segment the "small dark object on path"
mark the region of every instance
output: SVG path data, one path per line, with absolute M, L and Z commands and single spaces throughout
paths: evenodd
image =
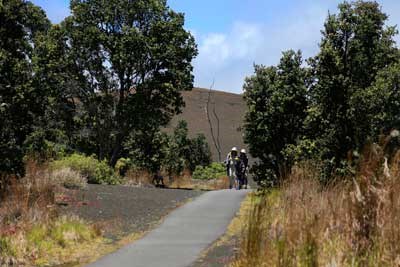
M 157 173 L 158 174 L 155 174 L 152 181 L 153 185 L 159 188 L 165 188 L 164 179 L 165 178 L 161 175 Z

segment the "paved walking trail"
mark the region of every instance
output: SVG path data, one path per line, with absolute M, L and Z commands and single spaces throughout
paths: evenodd
M 199 254 L 217 239 L 224 234 L 228 225 L 239 209 L 242 201 L 248 192 L 244 190 L 239 191 L 233 190 L 224 190 L 220 191 L 213 191 L 205 193 L 182 207 L 172 212 L 159 227 L 148 234 L 142 239 L 135 242 L 127 246 L 112 254 L 106 256 L 87 267 L 184 267 L 188 266 L 198 258 Z

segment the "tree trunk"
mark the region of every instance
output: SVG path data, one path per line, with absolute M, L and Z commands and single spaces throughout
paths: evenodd
M 123 147 L 122 145 L 124 141 L 125 137 L 125 135 L 121 133 L 117 135 L 116 141 L 114 146 L 110 160 L 109 165 L 114 168 L 116 164 L 120 157 L 121 152 Z

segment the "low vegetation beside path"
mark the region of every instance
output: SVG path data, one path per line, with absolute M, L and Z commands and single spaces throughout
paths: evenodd
M 399 184 L 400 174 L 399 168 L 400 160 L 400 152 L 387 163 L 382 150 L 377 146 L 373 146 L 364 153 L 363 160 L 354 178 L 350 178 L 333 184 L 327 187 L 320 184 L 318 180 L 319 173 L 310 163 L 296 166 L 288 180 L 280 188 L 268 191 L 253 199 L 253 207 L 248 220 L 241 245 L 241 255 L 231 266 L 236 267 L 259 266 L 398 266 L 400 262 L 399 252 L 400 248 L 400 230 L 398 226 L 400 222 L 400 188 Z
M 3 197 L 0 206 L 0 266 L 40 266 L 57 265 L 89 253 L 90 246 L 96 243 L 102 242 L 101 229 L 73 216 L 59 216 L 56 200 L 57 192 L 62 191 L 59 182 L 51 178 L 47 169 L 42 168 L 33 162 L 28 162 L 26 176 L 21 180 L 13 180 Z
M 103 181 L 111 181 L 106 176 L 108 171 L 119 184 L 126 183 L 128 178 L 119 176 L 106 165 L 92 158 L 78 155 L 73 155 L 45 164 L 41 164 L 36 161 L 28 160 L 26 164 L 26 175 L 22 178 L 7 179 L 11 182 L 3 194 L 0 203 L 0 266 L 57 266 L 63 264 L 85 263 L 102 255 L 109 253 L 127 243 L 140 238 L 141 234 L 152 229 L 172 210 L 194 197 L 202 193 L 194 190 L 167 190 L 163 191 L 149 186 L 136 187 L 120 185 L 96 185 L 86 183 L 94 180 L 104 184 L 98 178 L 105 177 Z M 175 177 L 175 183 L 182 183 L 186 181 L 181 177 Z M 192 180 L 191 176 L 187 175 L 188 183 Z M 138 175 L 145 175 L 139 171 Z M 103 168 L 104 172 L 98 172 Z

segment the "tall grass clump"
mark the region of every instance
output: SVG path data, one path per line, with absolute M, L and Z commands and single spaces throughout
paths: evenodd
M 389 147 L 386 142 L 383 146 L 369 145 L 365 150 L 357 165 L 355 175 L 350 177 L 337 179 L 335 183 L 328 186 L 318 183 L 319 171 L 315 164 L 307 163 L 298 164 L 294 167 L 290 176 L 274 194 L 267 193 L 262 196 L 260 201 L 253 204 L 253 209 L 241 246 L 240 258 L 231 265 L 236 267 L 247 266 L 400 266 L 400 152 L 394 153 L 388 153 Z
M 61 169 L 57 169 L 50 173 L 50 177 L 54 180 L 54 182 L 68 189 L 82 189 L 86 188 L 87 184 L 87 178 L 84 176 L 79 172 L 75 171 L 70 168 L 63 168 Z
M 0 204 L 0 266 L 52 266 L 71 261 L 70 255 L 80 254 L 80 245 L 86 245 L 100 237 L 101 233 L 92 226 L 77 218 L 67 217 L 60 217 L 55 200 L 55 196 L 61 185 L 47 166 L 29 159 L 26 164 L 26 177 L 11 180 L 5 188 Z M 68 181 L 75 186 L 78 182 L 74 180 L 78 177 L 76 173 L 71 172 L 67 175 L 63 173 L 64 183 Z M 73 179 L 72 183 L 69 179 Z

